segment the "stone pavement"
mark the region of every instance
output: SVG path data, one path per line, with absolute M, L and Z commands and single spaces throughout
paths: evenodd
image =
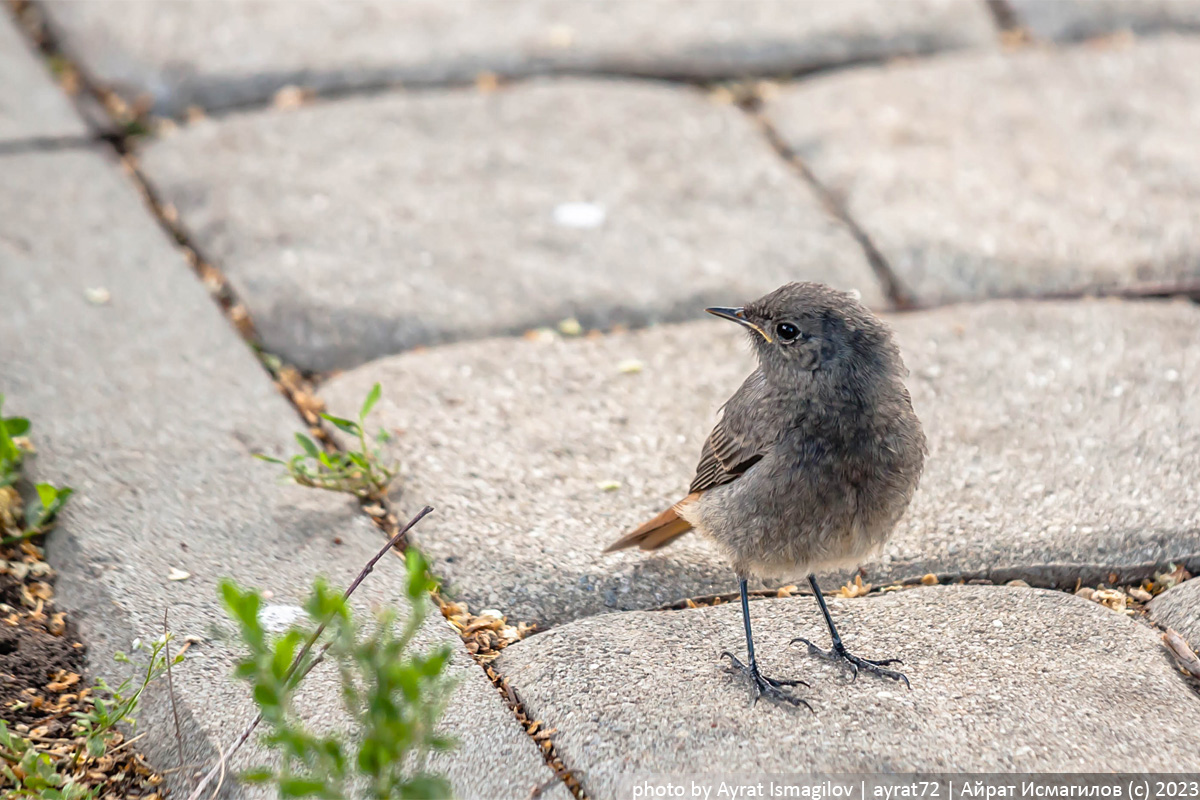
M 829 79 L 795 84 L 767 103 L 767 115 L 783 138 L 831 191 L 842 197 L 851 216 L 863 227 L 904 286 L 922 303 L 1005 295 L 1029 295 L 1137 285 L 1200 286 L 1200 226 L 1193 206 L 1200 184 L 1191 142 L 1200 118 L 1200 72 L 1179 66 L 1200 61 L 1200 39 L 1170 36 L 1129 44 L 1059 50 L 1030 49 L 1016 54 L 972 54 L 842 73 Z
M 635 75 L 689 79 L 721 78 L 729 75 L 799 73 L 838 65 L 964 47 L 994 47 L 994 31 L 984 4 L 970 0 L 920 0 L 896 4 L 887 0 L 852 0 L 807 6 L 802 14 L 775 0 L 657 0 L 651 3 L 624 0 L 612 5 L 556 0 L 524 0 L 515 6 L 482 0 L 418 0 L 312 4 L 301 15 L 288 3 L 234 0 L 173 0 L 170 14 L 154 3 L 127 4 L 116 0 L 52 0 L 43 5 L 66 48 L 98 78 L 132 100 L 147 94 L 161 112 L 177 113 L 192 105 L 216 109 L 263 103 L 284 85 L 300 84 L 325 92 L 343 92 L 398 84 L 435 85 L 473 80 L 481 70 L 516 77 L 549 72 Z
M 1175 30 L 1185 30 L 1192 33 L 1200 32 L 1200 4 L 1194 0 L 1140 0 L 1136 2 L 1122 2 L 1118 0 L 1007 0 L 1019 24 L 1039 39 L 1062 41 L 1077 41 L 1127 32 L 1150 34 Z
M 161 634 L 164 609 L 175 632 L 204 638 L 174 675 L 188 763 L 209 763 L 253 717 L 245 686 L 230 675 L 239 649 L 215 592 L 221 577 L 273 592 L 275 604 L 294 606 L 306 596 L 314 576 L 324 573 L 334 585 L 347 586 L 383 542 L 380 535 L 353 502 L 277 483 L 276 468 L 251 458 L 256 451 L 282 456 L 292 449 L 298 419 L 195 279 L 110 156 L 86 150 L 0 158 L 0 296 L 7 298 L 0 328 L 6 358 L 0 381 L 7 412 L 32 417 L 39 450 L 32 477 L 75 487 L 76 493 L 48 547 L 48 558 L 58 572 L 57 595 L 82 630 L 94 672 L 112 678 L 114 652 Z M 461 682 L 446 727 L 463 745 L 441 764 L 462 797 L 520 796 L 552 777 L 535 747 L 445 623 L 438 617 L 429 621 L 418 647 L 453 640 L 459 652 L 453 672 Z M 141 712 L 147 755 L 163 769 L 177 761 L 170 713 L 162 684 Z M 375 571 L 355 596 L 359 607 L 404 604 L 404 568 L 395 562 Z M 303 703 L 316 725 L 340 718 L 341 696 L 332 675 L 316 675 Z M 103 289 L 111 299 L 100 305 L 89 302 L 88 292 Z M 172 569 L 190 572 L 188 580 L 169 580 Z M 66 227 L 85 235 L 58 235 Z M 239 769 L 254 762 L 242 755 Z
M 796 635 L 825 642 L 828 634 L 811 597 L 752 603 L 751 611 L 765 675 L 807 678 L 812 688 L 798 687 L 816 711 L 784 709 L 765 702 L 747 707 L 748 686 L 725 672 L 713 655 L 723 648 L 742 649 L 738 604 L 670 612 L 628 612 L 580 620 L 506 648 L 499 665 L 532 713 L 561 730 L 559 741 L 574 767 L 591 777 L 587 788 L 596 797 L 627 797 L 634 777 L 712 773 L 895 772 L 1196 771 L 1200 762 L 1190 731 L 1200 698 L 1172 674 L 1168 658 L 1151 630 L 1082 599 L 1051 591 L 1000 587 L 951 586 L 912 590 L 858 600 L 833 600 L 832 610 L 847 637 L 847 647 L 866 657 L 903 656 L 913 691 L 867 675 L 849 683 L 836 667 L 805 656 L 803 646 L 787 646 Z M 1157 746 L 1145 747 L 1149 730 Z
M 269 110 L 196 124 L 145 149 L 140 162 L 164 201 L 173 205 L 201 250 L 221 265 L 247 304 L 267 347 L 302 367 L 317 370 L 343 368 L 420 344 L 516 332 L 571 316 L 589 326 L 676 320 L 729 294 L 757 296 L 798 275 L 860 290 L 875 306 L 884 303 L 870 267 L 848 232 L 821 209 L 815 195 L 792 175 L 743 113 L 728 105 L 716 105 L 696 90 L 622 81 L 536 81 L 493 94 L 467 90 L 355 99 L 282 113 Z
M 393 429 L 403 472 L 392 496 L 401 514 L 430 503 L 439 510 L 413 533 L 455 598 L 541 628 L 505 651 L 495 666 L 591 798 L 628 797 L 632 775 L 727 771 L 1200 771 L 1189 727 L 1200 697 L 1175 669 L 1152 626 L 1171 626 L 1200 647 L 1198 579 L 1161 594 L 1134 620 L 1056 589 L 1144 579 L 1176 562 L 1200 573 L 1200 324 L 1196 207 L 1200 194 L 1196 2 L 858 2 L 796 6 L 766 0 L 592 4 L 549 0 L 491 3 L 223 3 L 119 4 L 39 2 L 61 51 L 93 82 L 170 114 L 203 109 L 143 140 L 127 139 L 140 173 L 123 175 L 105 143 L 74 141 L 87 133 L 18 33 L 1 26 L 0 140 L 0 297 L 1 392 L 38 427 L 37 474 L 79 489 L 49 547 L 63 604 L 84 620 L 94 671 L 104 672 L 112 651 L 157 631 L 166 606 L 178 631 L 206 637 L 177 674 L 190 759 L 207 760 L 250 713 L 228 669 L 235 654 L 211 589 L 227 573 L 294 603 L 317 571 L 345 583 L 381 540 L 353 503 L 280 485 L 252 451 L 286 452 L 298 423 L 135 191 L 143 179 L 192 248 L 227 276 L 270 356 L 330 375 L 317 390 L 333 411 L 352 412 L 375 380 L 385 387 L 374 421 Z M 739 333 L 719 321 L 693 321 L 706 303 L 736 304 L 786 280 L 809 278 L 855 289 L 894 326 L 911 372 L 909 385 L 931 442 L 927 471 L 909 513 L 865 578 L 876 585 L 923 576 L 1027 586 L 923 586 L 831 602 L 850 647 L 866 657 L 902 656 L 914 691 L 865 676 L 853 684 L 786 642 L 798 634 L 825 640 L 811 597 L 769 598 L 752 604 L 761 656 L 772 674 L 808 678 L 815 715 L 749 705 L 745 686 L 723 673 L 720 649 L 743 650 L 736 605 L 661 611 L 677 601 L 732 591 L 732 575 L 694 535 L 659 553 L 600 554 L 606 543 L 681 495 L 718 407 L 752 366 Z M 567 796 L 480 668 L 459 651 L 460 684 L 445 723 L 464 743 L 442 765 L 463 797 Z M 399 572 L 383 568 L 365 583 L 361 604 L 397 602 Z M 313 717 L 337 719 L 328 677 L 316 676 Z M 298 108 L 271 98 L 289 84 L 322 95 Z M 991 20 L 994 12 L 1037 40 L 1021 48 Z M 151 731 L 167 730 L 161 692 L 142 716 Z M 149 736 L 151 758 L 173 765 L 171 739 Z M 698 81 L 776 78 L 735 90 Z M 432 619 L 422 641 L 446 641 L 449 629 Z
M 12 21 L 6 16 L 0 16 L 0 73 L 4 78 L 0 83 L 0 152 L 15 143 L 43 142 L 68 138 L 83 138 L 88 134 L 82 120 L 72 108 L 69 100 L 55 84 L 31 46 L 26 42 Z

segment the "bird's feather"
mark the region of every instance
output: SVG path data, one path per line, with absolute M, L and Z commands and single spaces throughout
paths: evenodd
M 655 550 L 665 545 L 692 529 L 692 524 L 679 516 L 677 509 L 698 499 L 699 492 L 690 495 L 610 545 L 604 552 L 610 552 L 638 545 L 642 550 Z
M 605 552 L 623 549 L 637 545 L 646 550 L 658 549 L 691 530 L 692 525 L 678 514 L 679 507 L 695 501 L 704 491 L 734 481 L 762 458 L 770 449 L 773 439 L 763 435 L 769 428 L 746 423 L 756 416 L 745 413 L 751 408 L 769 400 L 767 384 L 761 370 L 755 370 L 722 408 L 722 416 L 706 440 L 687 497 L 610 545 Z

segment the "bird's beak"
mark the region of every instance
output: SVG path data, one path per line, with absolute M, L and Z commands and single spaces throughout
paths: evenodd
M 715 316 L 730 320 L 750 329 L 755 331 L 760 335 L 769 343 L 773 340 L 763 328 L 747 319 L 743 308 L 712 307 L 704 310 Z

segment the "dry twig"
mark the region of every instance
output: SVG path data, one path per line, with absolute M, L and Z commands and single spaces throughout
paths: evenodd
M 1200 659 L 1183 638 L 1175 630 L 1168 628 L 1162 638 L 1165 645 L 1174 657 L 1181 668 L 1195 678 L 1200 679 Z
M 185 764 L 180 721 L 176 701 L 173 685 L 172 668 L 172 659 L 169 646 L 168 609 L 164 608 L 163 634 L 164 638 L 164 650 L 166 665 L 169 699 L 174 719 L 175 735 L 180 767 Z

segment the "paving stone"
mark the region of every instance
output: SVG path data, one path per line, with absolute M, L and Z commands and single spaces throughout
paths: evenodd
M 286 3 L 203 1 L 149 4 L 49 2 L 45 9 L 66 48 L 97 77 L 130 97 L 146 94 L 165 112 L 177 112 L 192 104 L 213 108 L 262 103 L 281 87 L 295 83 L 323 91 L 340 91 L 395 83 L 424 84 L 471 80 L 482 70 L 515 76 L 553 72 L 619 73 L 692 79 L 758 74 L 795 73 L 833 65 L 968 46 L 991 47 L 996 33 L 984 6 L 968 0 L 928 0 L 899 4 L 878 0 L 858 0 L 797 8 L 769 0 L 709 0 L 701 4 L 674 0 L 601 4 L 554 0 L 524 0 L 499 6 L 486 0 L 449 3 L 432 0 L 312 4 L 299 13 Z
M 1149 615 L 1156 624 L 1174 629 L 1182 635 L 1196 651 L 1200 653 L 1200 578 L 1194 578 L 1176 586 L 1156 597 L 1148 606 Z
M 632 782 L 716 773 L 1013 772 L 1184 772 L 1200 770 L 1200 758 L 1189 732 L 1200 698 L 1173 670 L 1154 630 L 1070 594 L 1043 590 L 959 585 L 918 589 L 852 600 L 833 599 L 831 609 L 850 650 L 866 657 L 901 656 L 913 690 L 865 674 L 852 683 L 835 667 L 787 644 L 796 635 L 827 642 L 828 634 L 811 597 L 761 601 L 750 606 L 760 663 L 767 676 L 806 679 L 812 688 L 798 687 L 816 711 L 783 709 L 766 701 L 749 708 L 748 686 L 725 672 L 719 651 L 745 652 L 738 604 L 665 612 L 629 612 L 577 621 L 508 647 L 497 664 L 532 714 L 554 729 L 556 749 L 592 798 L 629 797 Z M 1146 748 L 1146 731 L 1154 731 L 1155 747 Z
M 1074 41 L 1124 32 L 1147 34 L 1173 30 L 1200 31 L 1200 3 L 1193 0 L 1139 0 L 1132 2 L 1117 0 L 1008 0 L 1019 24 L 1039 38 L 1060 41 Z
M 434 502 L 442 512 L 415 537 L 456 593 L 476 606 L 498 607 L 522 619 L 554 624 L 608 610 L 653 608 L 684 598 L 734 591 L 733 575 L 706 542 L 693 535 L 655 553 L 600 554 L 603 546 L 683 496 L 718 408 L 753 367 L 741 334 L 733 325 L 713 320 L 577 341 L 490 341 L 437 348 L 374 362 L 333 379 L 320 391 L 335 413 L 353 413 L 374 381 L 384 384 L 378 423 L 402 431 L 392 450 L 405 469 L 399 501 L 410 510 Z M 1200 308 L 1188 303 L 1109 301 L 1067 303 L 998 301 L 890 317 L 912 375 L 908 385 L 929 439 L 930 455 L 912 506 L 878 560 L 866 566 L 869 582 L 917 578 L 928 573 L 1047 585 L 1108 581 L 1110 571 L 1135 579 L 1172 560 L 1200 567 L 1200 407 L 1192 400 L 1200 389 Z M 637 374 L 622 373 L 632 359 L 644 366 Z
M 63 91 L 55 84 L 41 60 L 28 45 L 7 14 L 0 14 L 0 74 L 5 77 L 0 83 L 0 146 L 13 142 L 87 136 L 87 131 L 81 119 L 76 115 Z
M 0 331 L 5 356 L 0 378 L 6 413 L 31 416 L 38 455 L 30 464 L 33 478 L 73 486 L 76 491 L 48 545 L 49 561 L 58 570 L 58 601 L 82 627 L 93 674 L 114 677 L 113 652 L 159 635 L 166 609 L 177 634 L 205 637 L 174 672 L 188 762 L 212 763 L 215 741 L 226 747 L 254 714 L 246 688 L 230 676 L 237 649 L 230 626 L 216 599 L 216 582 L 223 576 L 273 592 L 275 605 L 296 605 L 318 573 L 346 586 L 383 540 L 350 501 L 277 483 L 275 470 L 251 457 L 253 452 L 288 452 L 298 419 L 217 309 L 116 167 L 95 151 L 81 150 L 0 158 L 0 293 L 6 300 Z M 463 741 L 461 749 L 441 762 L 462 797 L 522 796 L 551 776 L 537 750 L 439 616 L 421 633 L 419 647 L 450 640 L 460 649 L 454 670 L 461 682 L 446 727 Z M 149 757 L 162 768 L 176 766 L 175 743 L 163 686 L 158 686 L 139 715 Z M 402 603 L 404 570 L 395 559 L 369 577 L 356 597 L 360 606 Z M 315 725 L 338 722 L 342 702 L 328 675 L 315 675 L 303 704 Z M 89 290 L 104 289 L 111 299 L 101 305 L 88 302 Z M 169 581 L 172 567 L 192 574 L 187 580 Z
M 1014 54 L 948 57 L 894 67 L 859 70 L 791 86 L 768 104 L 767 113 L 785 140 L 834 194 L 839 195 L 903 284 L 928 304 L 952 299 L 1109 289 L 1139 285 L 1200 285 L 1200 238 L 1194 206 L 1200 190 L 1200 156 L 1194 145 L 1200 123 L 1200 40 L 1166 36 L 1126 46 L 1056 50 L 1026 49 Z
M 263 112 L 199 124 L 150 147 L 142 162 L 162 198 L 174 204 L 202 251 L 222 267 L 248 305 L 267 348 L 304 367 L 319 370 L 350 366 L 420 344 L 521 331 L 575 316 L 587 327 L 688 317 L 728 293 L 756 295 L 795 277 L 818 278 L 860 291 L 876 306 L 884 301 L 861 249 L 772 150 L 744 114 L 690 89 L 621 81 L 545 80 L 493 93 L 460 90 L 319 104 L 293 113 Z

